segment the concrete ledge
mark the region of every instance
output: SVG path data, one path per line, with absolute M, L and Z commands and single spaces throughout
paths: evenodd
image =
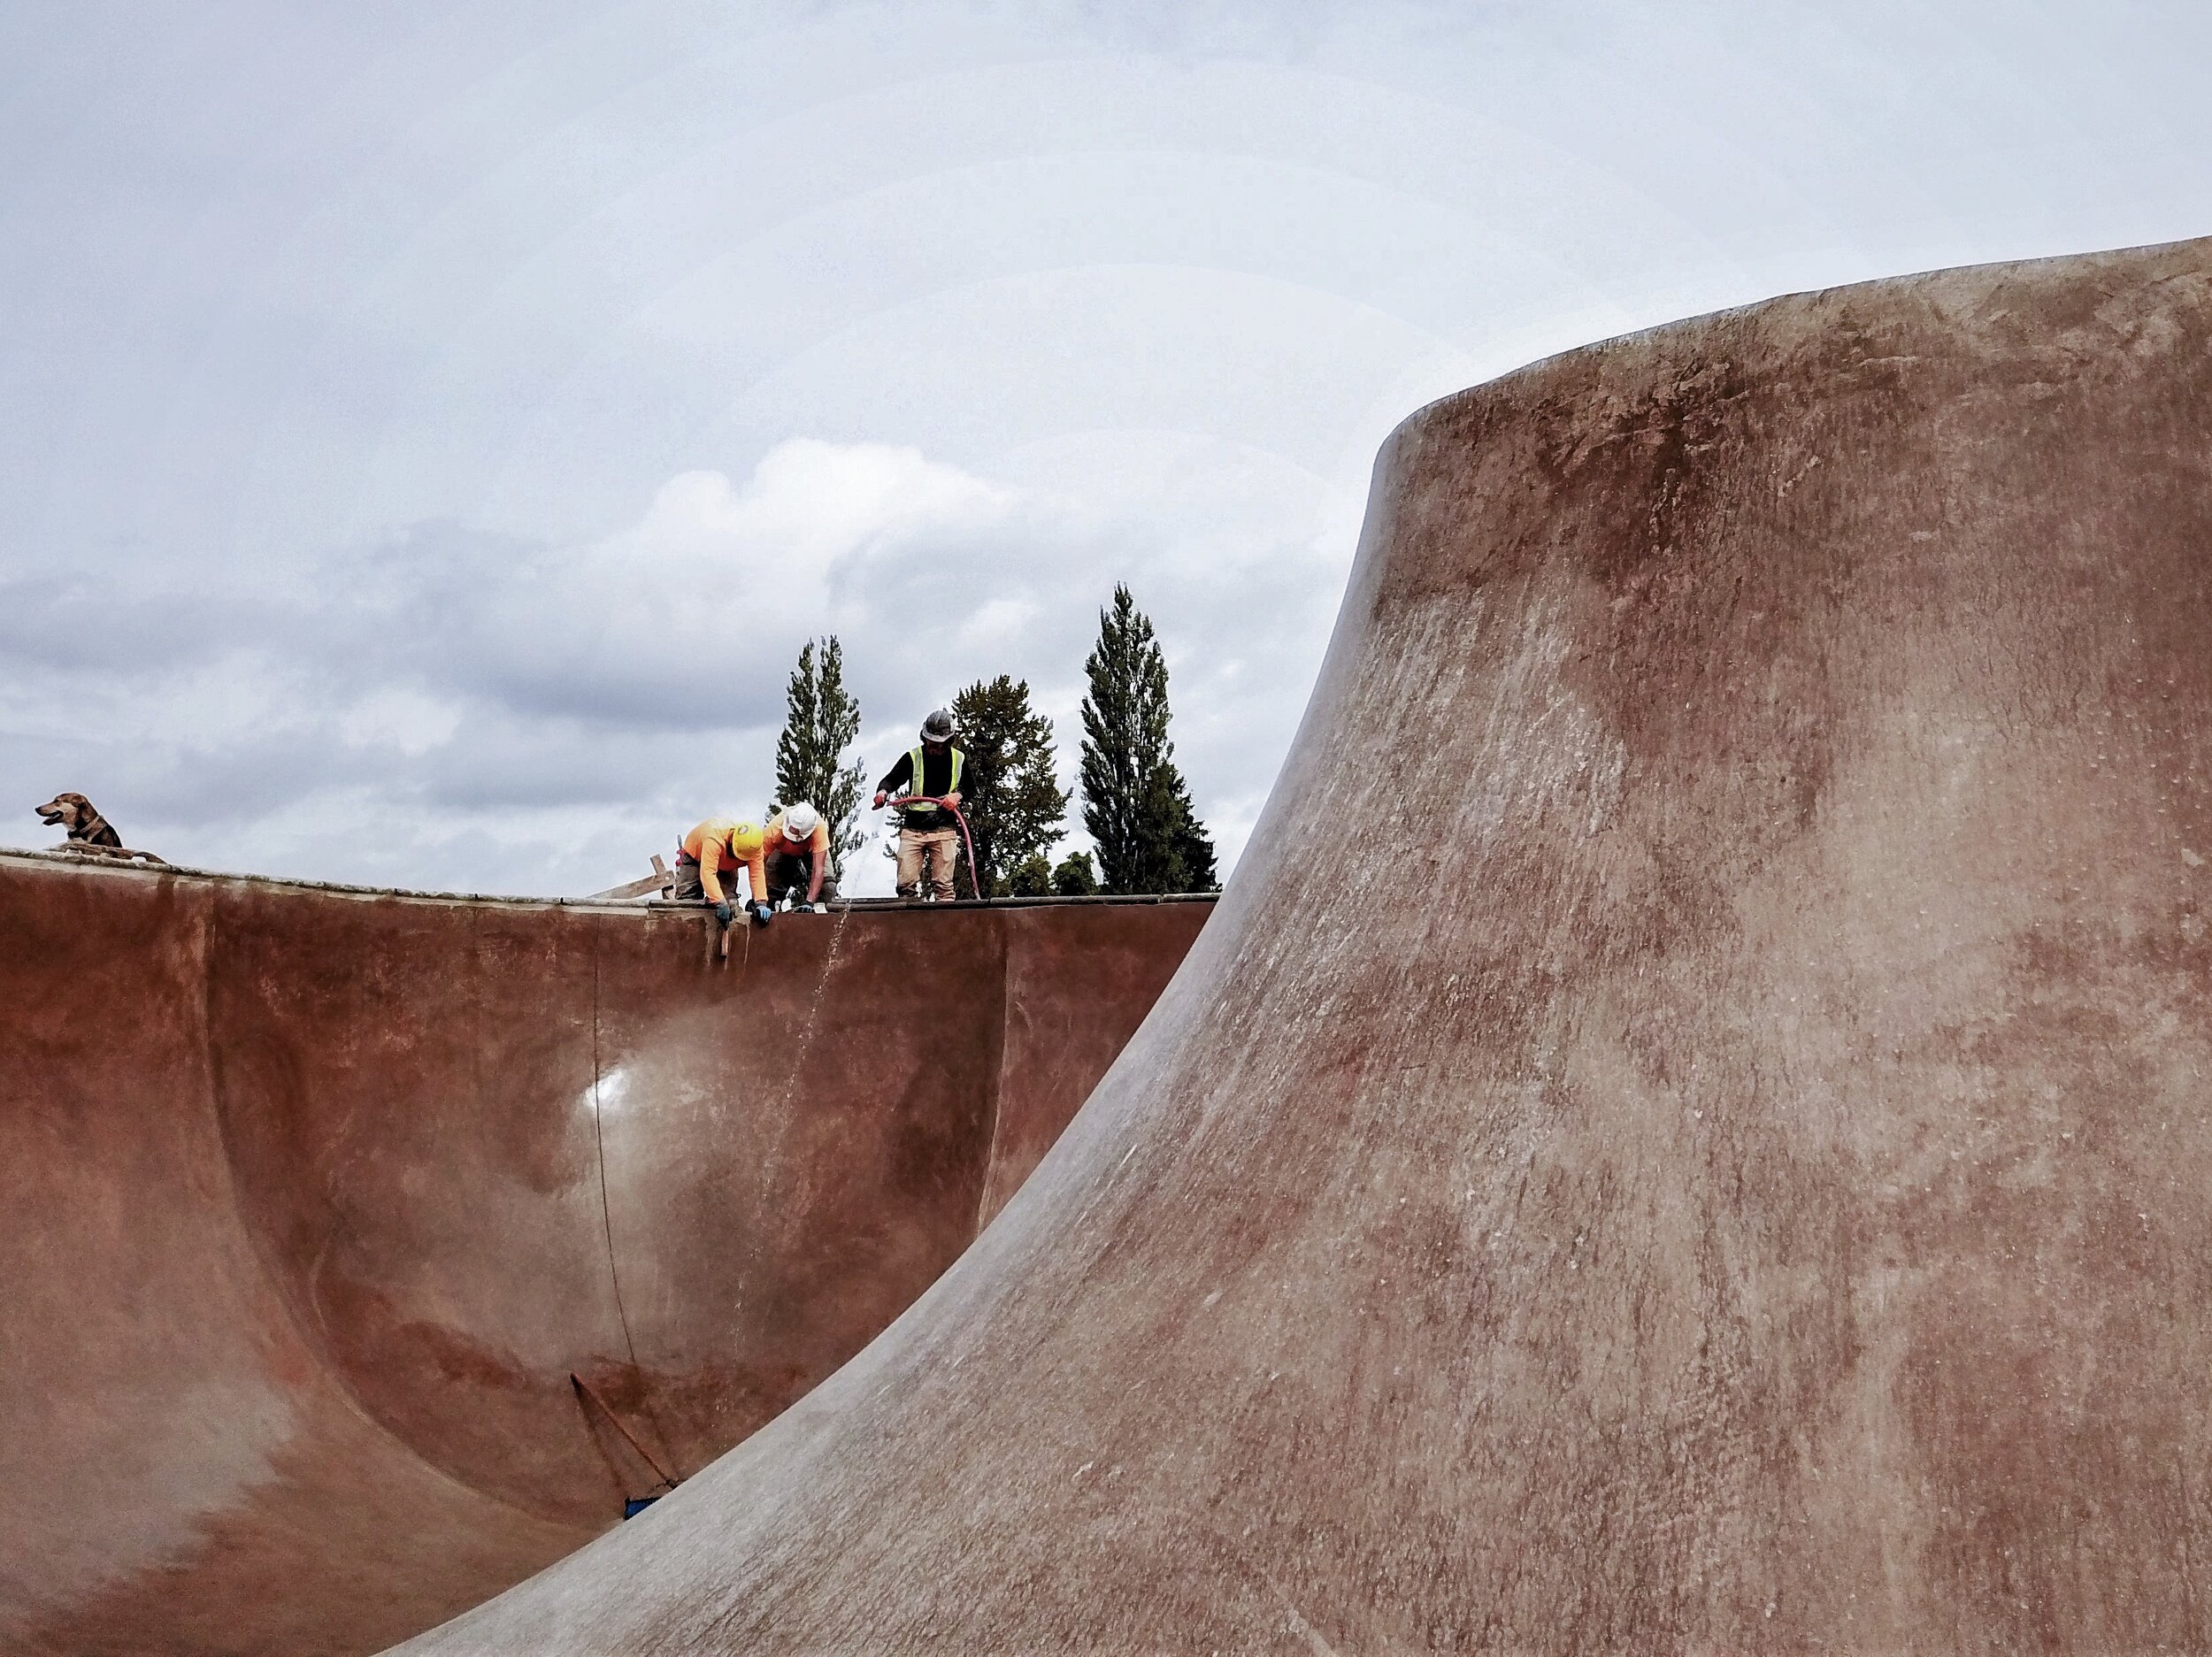
M 709 907 L 702 901 L 535 896 L 383 887 L 286 877 L 210 870 L 173 863 L 150 864 L 55 849 L 0 848 L 0 862 L 18 861 L 142 878 L 169 878 L 245 883 L 265 888 L 286 888 L 416 901 L 484 903 L 536 908 L 551 907 L 606 912 L 703 911 Z M 826 910 L 928 909 L 941 907 L 967 909 L 1212 902 L 1218 893 L 1158 894 L 1107 894 L 1086 897 L 1018 897 L 983 900 L 963 899 L 941 905 L 896 898 L 843 899 L 823 906 Z

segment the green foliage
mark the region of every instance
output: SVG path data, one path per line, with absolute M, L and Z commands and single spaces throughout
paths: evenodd
M 978 867 L 961 871 L 967 894 L 979 891 L 1002 896 L 1010 889 L 1008 871 L 1039 855 L 1060 838 L 1070 795 L 1056 785 L 1052 723 L 1032 708 L 1027 684 L 1002 674 L 993 680 L 974 682 L 958 693 L 951 706 L 958 733 L 955 741 L 966 756 L 960 792 Z
M 803 801 L 816 807 L 830 828 L 830 875 L 841 880 L 844 857 L 864 842 L 857 824 L 864 771 L 860 757 L 841 765 L 841 757 L 857 738 L 860 724 L 860 705 L 843 686 L 841 645 L 833 635 L 822 641 L 809 641 L 787 684 L 787 717 L 776 747 L 777 797 L 787 804 Z
M 1105 891 L 1124 894 L 1213 890 L 1217 881 L 1213 844 L 1194 811 L 1169 739 L 1168 672 L 1150 621 L 1137 609 L 1126 586 L 1117 585 L 1111 607 L 1100 612 L 1100 639 L 1085 663 L 1090 690 L 1082 705 L 1084 736 L 1079 770 L 1085 825 L 1095 843 Z
M 1160 790 L 1165 798 L 1156 809 L 1155 820 L 1170 824 L 1169 832 L 1174 884 L 1166 889 L 1183 892 L 1211 892 L 1219 890 L 1215 849 L 1209 832 L 1196 817 L 1180 773 L 1171 764 L 1162 767 Z
M 1088 896 L 1099 894 L 1099 883 L 1089 854 L 1081 850 L 1071 853 L 1051 871 L 1051 887 L 1054 894 L 1061 896 Z
M 1004 894 L 1023 897 L 1041 897 L 1051 895 L 1053 877 L 1051 864 L 1043 851 L 1036 851 L 1025 857 L 1000 884 L 1004 887 Z

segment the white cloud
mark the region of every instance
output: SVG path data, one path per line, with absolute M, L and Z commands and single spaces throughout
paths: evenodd
M 519 892 L 577 892 L 615 883 L 703 815 L 757 809 L 770 794 L 786 677 L 808 638 L 837 633 L 865 719 L 860 748 L 874 774 L 903 750 L 919 717 L 972 679 L 1015 674 L 1059 725 L 1062 771 L 1074 771 L 1082 662 L 1115 579 L 1128 580 L 1161 629 L 1174 670 L 1180 760 L 1232 857 L 1264 789 L 1321 645 L 1349 543 L 1317 481 L 1268 457 L 1174 434 L 1124 434 L 1019 456 L 1020 479 L 981 478 L 907 448 L 802 440 L 777 446 L 741 481 L 710 470 L 682 472 L 657 489 L 634 522 L 595 542 L 535 548 L 438 525 L 296 565 L 280 600 L 249 584 L 196 593 L 196 648 L 132 664 L 94 650 L 99 630 L 152 631 L 178 593 L 123 579 L 98 607 L 35 583 L 18 584 L 13 609 L 42 662 L 0 661 L 0 704 L 17 730 L 98 731 L 110 804 L 134 835 L 173 859 L 369 881 Z M 887 890 L 888 871 L 864 854 L 851 874 L 854 891 Z
M 440 602 L 468 616 L 469 675 L 489 692 L 545 710 L 655 724 L 678 719 L 697 729 L 746 725 L 767 717 L 802 641 L 870 615 L 867 572 L 900 564 L 911 547 L 949 545 L 992 534 L 1017 507 L 1010 493 L 904 448 L 796 440 L 772 449 L 741 485 L 719 472 L 690 471 L 662 485 L 637 523 L 597 543 L 546 550 L 497 569 L 475 570 L 465 590 L 448 590 Z
M 338 713 L 337 730 L 344 741 L 357 748 L 388 747 L 412 759 L 449 741 L 461 724 L 462 710 L 457 702 L 436 699 L 406 687 L 387 687 L 374 691 Z
M 959 635 L 959 643 L 966 648 L 978 650 L 1003 647 L 1018 640 L 1041 618 L 1039 607 L 1033 601 L 1002 596 L 989 599 L 965 620 Z

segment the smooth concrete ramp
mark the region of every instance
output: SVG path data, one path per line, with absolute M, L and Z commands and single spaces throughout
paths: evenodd
M 410 1649 L 434 1653 L 2202 1650 L 2212 1579 L 2212 243 L 1940 275 L 1786 300 L 1571 354 L 1421 411 L 1384 450 L 1362 554 L 1302 734 L 1227 897 L 1149 1021 L 1000 1222 L 889 1331 L 790 1412 L 643 1518 Z
M 873 909 L 780 920 L 720 963 L 699 910 L 429 899 L 0 855 L 0 1652 L 333 1654 L 377 1649 L 470 1607 L 618 1523 L 625 1504 L 710 1462 L 852 1355 L 956 1258 L 1026 1175 L 1143 1017 L 1212 908 L 1207 901 Z

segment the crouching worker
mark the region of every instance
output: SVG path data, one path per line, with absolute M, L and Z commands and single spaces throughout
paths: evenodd
M 765 893 L 772 906 L 789 894 L 794 911 L 810 911 L 818 902 L 837 897 L 836 881 L 828 875 L 829 827 L 813 806 L 798 802 L 772 815 L 765 828 Z
M 742 867 L 747 873 L 749 898 L 745 906 L 757 924 L 765 924 L 772 913 L 767 896 L 763 830 L 752 822 L 717 817 L 697 825 L 682 839 L 677 863 L 673 896 L 679 901 L 703 899 L 714 905 L 718 920 L 726 928 L 735 918 L 735 909 L 721 878 Z
M 893 793 L 926 797 L 926 802 L 902 806 L 897 861 L 897 892 L 902 898 L 918 898 L 925 872 L 938 901 L 952 901 L 960 836 L 954 816 L 935 802 L 956 808 L 965 755 L 952 745 L 954 725 L 949 711 L 933 711 L 921 726 L 921 744 L 900 758 L 880 780 L 872 804 L 880 809 Z

